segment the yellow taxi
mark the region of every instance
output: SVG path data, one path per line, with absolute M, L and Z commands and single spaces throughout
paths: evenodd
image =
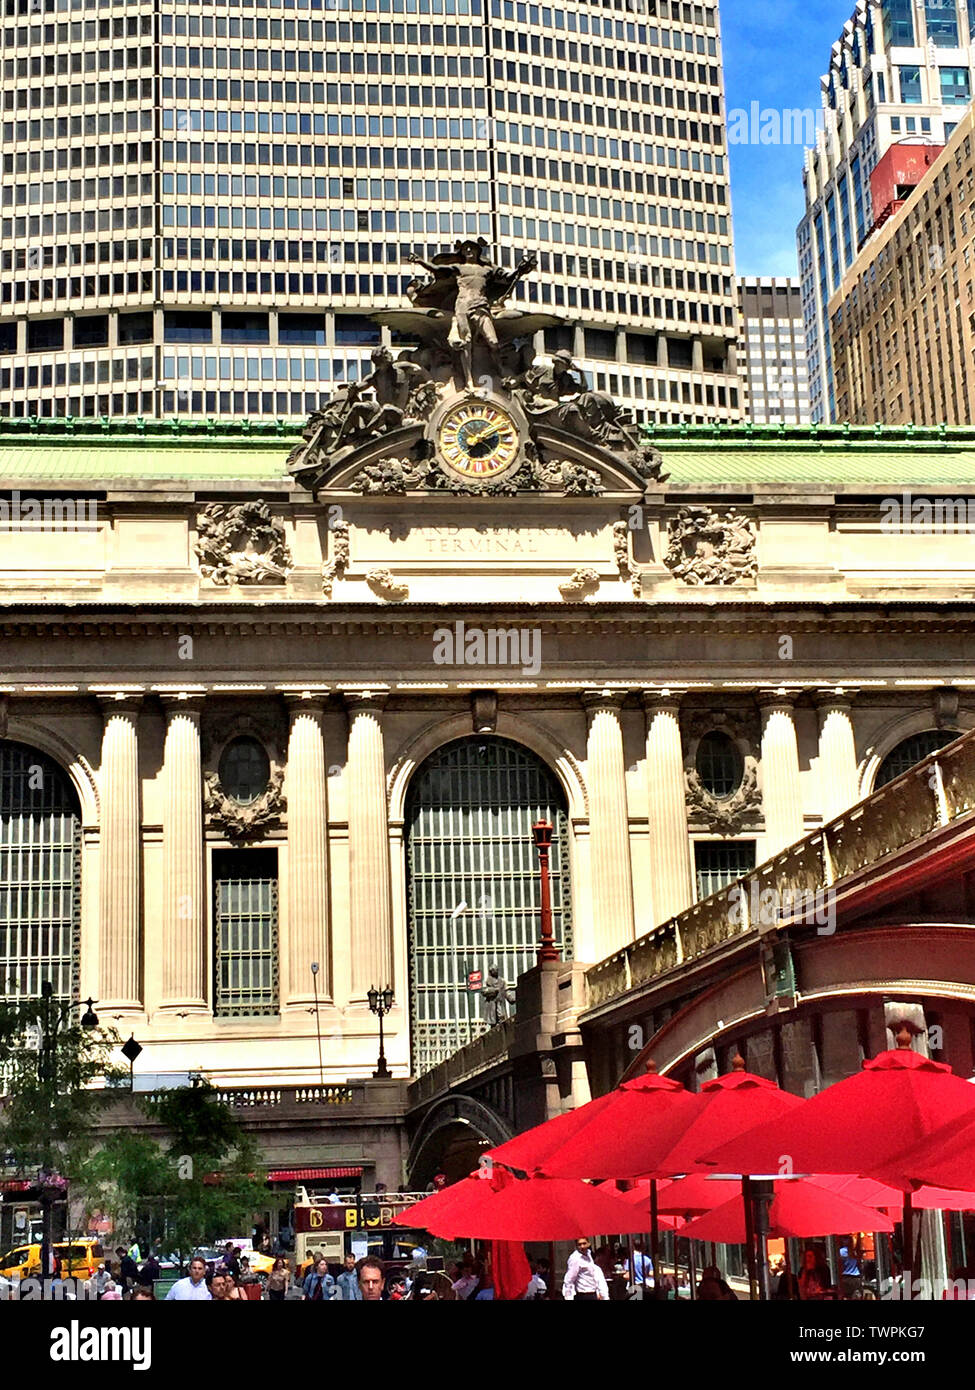
M 99 1265 L 104 1259 L 104 1250 L 100 1241 L 88 1239 L 80 1239 L 73 1241 L 54 1242 L 51 1250 L 60 1264 L 61 1276 L 82 1280 L 90 1279 Z M 0 1255 L 0 1277 L 12 1280 L 39 1277 L 41 1273 L 41 1243 L 33 1243 L 14 1248 Z

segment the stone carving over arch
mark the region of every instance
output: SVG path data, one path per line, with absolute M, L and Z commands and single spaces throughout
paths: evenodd
M 448 1096 L 435 1103 L 426 1113 L 411 1143 L 406 1163 L 407 1174 L 410 1178 L 421 1159 L 424 1150 L 439 1131 L 462 1126 L 468 1127 L 480 1138 L 495 1147 L 513 1137 L 514 1131 L 502 1115 L 482 1102 L 465 1095 Z
M 880 766 L 891 751 L 907 738 L 938 728 L 960 735 L 975 728 L 975 712 L 970 708 L 960 708 L 955 719 L 939 723 L 934 706 L 916 710 L 908 714 L 901 713 L 894 716 L 880 728 L 866 749 L 859 768 L 859 799 L 864 798 L 872 793 Z
M 81 810 L 81 822 L 84 827 L 100 823 L 100 798 L 97 780 L 93 768 L 86 758 L 58 734 L 36 721 L 11 712 L 7 722 L 6 739 L 34 747 L 49 756 L 63 768 L 78 796 Z
M 553 772 L 566 798 L 569 821 L 588 817 L 588 792 L 579 764 L 571 752 L 551 738 L 547 731 L 532 720 L 499 709 L 493 735 L 524 746 L 537 755 Z M 466 710 L 455 715 L 433 719 L 413 736 L 394 758 L 387 777 L 388 812 L 391 823 L 403 823 L 408 789 L 417 768 L 437 749 L 460 738 L 470 737 L 472 733 L 470 711 Z

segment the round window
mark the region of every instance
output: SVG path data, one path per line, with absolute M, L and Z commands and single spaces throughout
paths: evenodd
M 740 787 L 743 775 L 743 759 L 736 743 L 725 732 L 711 731 L 699 741 L 696 757 L 696 769 L 702 785 L 710 794 L 718 798 L 725 798 L 734 794 Z
M 225 794 L 239 804 L 246 805 L 258 799 L 267 789 L 270 778 L 270 763 L 265 749 L 259 741 L 250 737 L 241 737 L 232 740 L 224 749 L 219 762 L 219 779 Z

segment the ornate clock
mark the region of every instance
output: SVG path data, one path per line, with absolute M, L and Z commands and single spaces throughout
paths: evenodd
M 438 455 L 448 470 L 468 482 L 495 482 L 515 469 L 520 463 L 521 449 L 521 432 L 512 415 L 504 408 L 492 401 L 470 396 L 451 403 L 435 421 L 435 443 Z

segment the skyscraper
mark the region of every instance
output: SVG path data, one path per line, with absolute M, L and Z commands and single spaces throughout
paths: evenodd
M 137 0 L 5 0 L 0 251 L 0 413 L 11 415 L 304 416 L 334 385 L 360 377 L 380 331 L 364 315 L 401 297 L 411 277 L 404 257 L 442 252 L 459 236 L 483 236 L 509 268 L 530 248 L 539 254 L 537 305 L 565 322 L 548 330 L 547 347 L 573 350 L 594 383 L 658 422 L 737 418 L 736 310 L 717 7 L 662 0 L 544 5 L 488 0 Z
M 945 144 L 972 95 L 973 41 L 975 37 L 975 0 L 858 0 L 855 12 L 832 48 L 829 69 L 821 80 L 825 122 L 814 149 L 807 152 L 804 174 L 806 210 L 797 234 L 810 381 L 812 421 L 829 421 L 835 417 L 835 395 L 831 364 L 828 303 L 874 222 L 868 175 L 893 142 L 904 140 Z
M 742 372 L 743 405 L 748 421 L 758 424 L 805 424 L 809 422 L 809 392 L 804 329 L 799 285 L 790 279 L 744 277 L 739 282 L 739 304 L 741 319 L 740 361 Z

